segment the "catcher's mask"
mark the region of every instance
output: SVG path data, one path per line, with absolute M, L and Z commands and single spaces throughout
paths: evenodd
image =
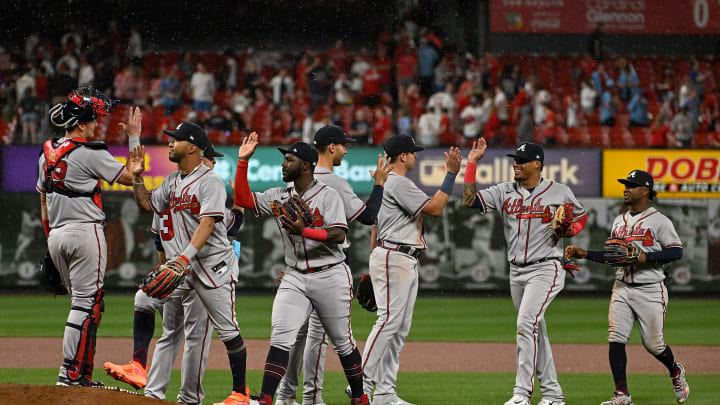
M 80 124 L 90 122 L 96 119 L 98 115 L 108 115 L 113 108 L 117 105 L 118 101 L 110 98 L 99 91 L 89 86 L 72 91 L 68 96 L 68 100 L 54 106 L 49 112 L 50 121 L 56 126 L 69 130 Z

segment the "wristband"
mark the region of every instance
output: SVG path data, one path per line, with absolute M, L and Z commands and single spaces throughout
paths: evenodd
M 140 145 L 140 136 L 138 135 L 128 135 L 129 149 L 131 152 L 135 147 Z
M 48 237 L 51 229 L 49 224 L 49 220 L 47 219 L 43 220 L 42 221 L 43 227 L 46 237 Z
M 466 168 L 464 178 L 464 183 L 475 183 L 476 181 L 476 163 L 474 162 L 468 162 L 466 166 Z
M 311 228 L 305 227 L 302 232 L 300 236 L 317 241 L 323 242 L 327 240 L 328 235 L 327 234 L 327 230 L 322 228 Z
M 191 258 L 193 258 L 197 253 L 197 249 L 191 244 L 189 244 L 181 254 L 181 256 L 185 256 L 189 264 Z
M 457 173 L 453 173 L 447 172 L 446 175 L 440 188 L 440 191 L 444 192 L 446 194 L 451 195 L 455 183 L 455 179 L 457 175 Z

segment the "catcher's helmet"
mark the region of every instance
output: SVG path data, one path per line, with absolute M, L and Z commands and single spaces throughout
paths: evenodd
M 118 101 L 112 99 L 90 86 L 86 86 L 74 91 L 68 95 L 68 101 L 60 103 L 51 108 L 49 112 L 49 117 L 52 124 L 69 130 L 81 123 L 86 123 L 95 120 L 98 115 L 108 115 L 110 111 L 114 108 Z

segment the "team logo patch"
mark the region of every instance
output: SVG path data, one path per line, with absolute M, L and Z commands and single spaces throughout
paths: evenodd
M 313 219 L 312 226 L 315 227 L 320 227 L 324 226 L 324 218 L 320 213 L 318 209 L 319 208 L 315 208 L 313 212 Z

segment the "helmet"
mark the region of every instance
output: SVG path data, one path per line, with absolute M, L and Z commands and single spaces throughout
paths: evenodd
M 99 115 L 108 115 L 111 110 L 117 105 L 118 101 L 112 99 L 90 86 L 86 86 L 74 91 L 68 95 L 68 101 L 63 102 L 56 105 L 50 109 L 49 114 L 50 121 L 56 126 L 70 130 L 78 124 L 93 121 Z

